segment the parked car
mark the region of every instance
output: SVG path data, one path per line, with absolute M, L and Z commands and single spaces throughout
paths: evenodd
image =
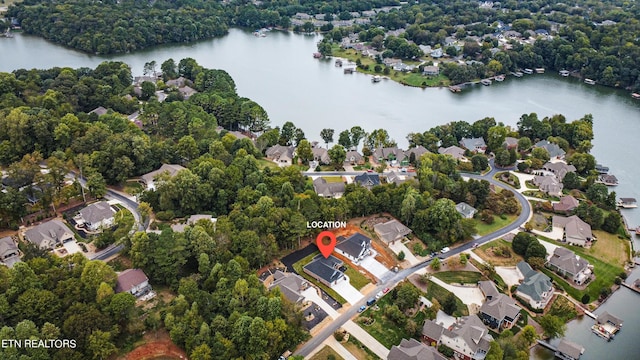
M 384 295 L 382 291 L 381 291 L 377 293 L 375 297 L 377 298 L 375 299 L 379 299 Z
M 475 248 L 479 247 L 479 244 L 478 243 L 474 243 L 472 247 L 472 248 L 476 249 Z
M 390 290 L 390 288 L 386 288 L 383 290 L 383 294 L 385 294 L 389 292 Z
M 358 313 L 362 313 L 366 308 L 366 306 L 362 305 L 364 306 L 362 306 L 358 309 Z
M 445 247 L 441 249 L 441 253 L 444 254 L 450 251 L 450 248 L 449 247 Z
M 370 306 L 374 304 L 376 300 L 375 298 L 372 298 L 368 300 L 366 304 L 368 306 Z

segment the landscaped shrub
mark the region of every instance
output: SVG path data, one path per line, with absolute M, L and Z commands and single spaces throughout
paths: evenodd
M 442 345 L 438 346 L 438 351 L 448 358 L 452 357 L 454 354 L 454 353 L 453 349 L 450 348 L 445 345 L 441 344 Z
M 588 304 L 590 302 L 590 298 L 589 294 L 584 294 L 581 299 L 581 302 L 584 304 Z

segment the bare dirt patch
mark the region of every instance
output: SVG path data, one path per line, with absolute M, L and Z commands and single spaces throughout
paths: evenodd
M 165 330 L 158 330 L 158 331 L 145 334 L 143 341 L 143 345 L 139 346 L 129 353 L 124 356 L 119 357 L 118 360 L 150 360 L 162 357 L 162 358 L 187 359 L 187 355 L 185 351 L 181 349 L 172 342 L 168 334 Z

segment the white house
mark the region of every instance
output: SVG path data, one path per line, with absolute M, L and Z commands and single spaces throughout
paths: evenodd
M 337 252 L 345 256 L 356 263 L 363 259 L 371 253 L 371 239 L 364 235 L 360 233 L 356 233 L 345 239 L 339 240 L 335 248 Z
M 115 212 L 111 205 L 104 201 L 100 201 L 92 204 L 80 210 L 78 214 L 74 219 L 80 225 L 84 224 L 88 230 L 95 231 L 99 229 L 109 228 L 115 224 L 114 216 Z

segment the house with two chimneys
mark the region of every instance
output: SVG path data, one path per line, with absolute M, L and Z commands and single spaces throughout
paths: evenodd
M 534 309 L 544 309 L 550 302 L 553 296 L 553 288 L 551 280 L 548 276 L 541 272 L 533 270 L 529 264 L 523 261 L 522 261 L 517 264 L 516 268 L 523 279 L 519 286 L 517 288 L 515 295 L 524 301 L 525 301 Z
M 559 275 L 571 280 L 575 285 L 582 285 L 589 281 L 592 275 L 591 267 L 588 261 L 575 254 L 573 251 L 562 247 L 557 247 L 552 255 L 549 259 L 546 265 Z

